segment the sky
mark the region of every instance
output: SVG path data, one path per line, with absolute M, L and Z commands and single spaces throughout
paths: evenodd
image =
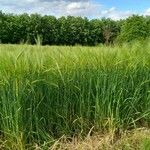
M 104 17 L 109 18 L 116 20 L 123 19 L 134 14 L 143 15 L 149 15 L 150 17 L 150 0 L 0 0 L 0 10 L 7 13 L 12 13 L 16 14 L 29 13 L 29 14 L 34 13 L 38 13 L 42 15 L 53 15 L 57 17 L 72 15 L 73 16 L 79 16 L 91 18 L 100 18 Z

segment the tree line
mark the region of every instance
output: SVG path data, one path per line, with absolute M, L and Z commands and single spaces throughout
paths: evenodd
M 142 16 L 134 15 L 126 19 L 117 21 L 108 18 L 96 19 L 89 20 L 88 18 L 77 17 L 71 16 L 57 18 L 53 16 L 47 16 L 49 15 L 42 16 L 38 14 L 33 14 L 29 15 L 25 13 L 25 14 L 18 15 L 10 14 L 6 14 L 0 11 L 0 43 L 10 43 L 14 44 L 15 43 L 27 42 L 34 45 L 39 37 L 43 45 L 73 45 L 77 44 L 86 45 L 96 45 L 100 43 L 104 44 L 108 44 L 118 42 L 129 42 L 134 40 L 145 39 L 150 37 L 150 16 Z

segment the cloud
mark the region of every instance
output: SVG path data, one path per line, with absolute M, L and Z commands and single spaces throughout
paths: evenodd
M 145 9 L 144 15 L 146 16 L 150 16 L 150 9 L 149 7 L 146 11 Z
M 57 17 L 71 15 L 76 16 L 80 16 L 84 17 L 85 16 L 89 18 L 103 18 L 101 17 L 111 18 L 115 20 L 117 20 L 125 18 L 132 15 L 133 14 L 137 14 L 136 12 L 130 11 L 121 11 L 114 7 L 110 8 L 107 8 L 99 3 L 92 0 L 10 0 L 0 0 L 0 10 L 1 10 L 8 13 L 16 13 L 18 14 L 22 13 L 26 13 L 25 12 L 30 14 L 33 13 L 38 13 L 43 15 L 47 14 L 48 15 L 53 15 Z M 141 13 L 144 15 L 150 15 L 150 8 Z
M 55 1 L 59 2 L 63 1 L 68 2 L 88 2 L 90 0 L 40 0 L 38 1 L 45 2 L 52 2 L 54 1 L 57 2 Z
M 90 16 L 94 16 L 96 12 L 100 8 L 100 4 L 93 3 L 92 1 L 88 0 L 12 0 L 11 2 L 8 0 L 2 1 L 4 0 L 0 0 L 1 5 L 0 9 L 1 9 L 6 12 L 17 13 L 21 13 L 25 12 L 30 13 L 36 13 L 52 15 L 59 16 L 65 15 L 64 16 L 68 15 L 81 16 L 85 16 L 89 17 Z
M 104 17 L 114 19 L 112 20 L 117 20 L 126 18 L 134 14 L 135 14 L 135 12 L 129 11 L 122 11 L 118 10 L 114 7 L 112 7 L 112 8 L 101 11 L 99 15 L 101 16 L 99 17 Z
M 94 17 L 97 12 L 98 14 L 98 11 L 101 6 L 100 4 L 96 4 L 89 2 L 73 2 L 69 4 L 68 3 L 66 10 L 68 11 L 66 12 L 68 15 L 83 16 L 87 16 Z

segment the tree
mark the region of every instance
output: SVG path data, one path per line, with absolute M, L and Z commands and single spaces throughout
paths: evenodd
M 44 46 L 46 44 L 57 44 L 58 40 L 58 36 L 59 34 L 58 30 L 59 26 L 58 28 L 58 23 L 57 19 L 53 16 L 43 16 L 41 19 L 41 23 L 42 33 L 41 31 L 42 35 L 43 42 Z
M 146 39 L 144 38 L 148 37 L 148 33 L 149 31 L 148 26 L 144 17 L 142 16 L 134 15 L 130 17 L 126 19 L 126 20 L 122 26 L 121 28 L 121 32 L 118 38 L 120 42 L 121 41 L 124 41 L 129 42 L 135 40 Z
M 139 39 L 144 39 L 150 36 L 150 16 L 146 16 L 146 17 L 134 15 L 133 16 L 123 20 L 115 21 L 111 19 L 98 19 L 88 20 L 87 18 L 77 17 L 70 16 L 66 17 L 57 18 L 53 16 L 42 16 L 38 14 L 32 14 L 30 15 L 26 14 L 18 15 L 10 14 L 6 14 L 0 11 L 0 43 L 17 43 L 29 41 L 32 45 L 39 41 L 36 38 L 40 39 L 43 45 L 47 44 L 52 45 L 56 44 L 59 45 L 73 45 L 77 44 L 86 45 L 96 45 L 100 43 L 104 43 L 107 45 L 116 41 L 121 42 L 126 42 Z
M 146 16 L 146 21 L 147 31 L 148 33 L 147 32 L 149 38 L 150 36 L 150 16 Z
M 58 40 L 59 42 L 58 43 L 62 45 L 67 45 L 68 43 L 69 38 L 68 35 L 68 31 L 69 25 L 66 18 L 64 17 L 62 17 L 58 19 L 59 28 L 58 31 L 59 31 Z
M 1 21 L 0 34 L 1 42 L 4 43 L 13 43 L 13 36 L 14 32 L 13 34 L 14 28 L 14 24 L 15 16 L 14 16 L 11 14 L 7 14 L 1 13 Z
M 24 14 L 18 16 L 16 24 L 17 28 L 18 27 L 16 31 L 17 35 L 16 36 L 18 42 L 27 42 L 29 39 L 28 35 L 30 31 L 29 27 L 31 26 L 29 26 L 30 16 L 28 14 L 24 13 Z
M 68 16 L 66 22 L 66 27 L 67 27 L 66 29 L 67 33 L 66 33 L 68 37 L 68 41 L 66 42 L 70 45 L 72 45 L 79 44 L 86 45 L 87 41 L 88 33 L 88 22 L 87 18 L 83 18 L 79 17 Z
M 3 18 L 4 16 L 1 10 L 0 13 L 0 44 L 2 42 L 2 38 L 3 34 L 2 32 L 3 28 L 2 30 L 3 26 Z
M 32 43 L 30 44 L 35 44 L 36 43 L 36 39 L 38 36 L 42 36 L 42 25 L 41 24 L 42 16 L 38 14 L 31 14 L 29 20 L 28 35 L 28 40 Z
M 93 45 L 97 45 L 99 43 L 103 43 L 103 38 L 102 25 L 103 27 L 102 21 L 97 19 L 94 19 L 90 21 L 89 26 L 89 30 L 90 34 L 88 38 L 89 38 L 88 44 Z
M 104 43 L 107 45 L 110 43 L 113 43 L 115 39 L 116 39 L 119 32 L 119 25 L 116 21 L 109 19 L 107 19 L 103 18 L 102 21 L 103 24 L 102 29 Z
M 89 23 L 87 18 L 83 18 L 79 17 L 68 16 L 67 18 L 63 17 L 62 17 L 58 19 L 59 25 L 59 38 L 60 44 L 72 45 L 79 44 L 86 45 L 88 43 L 89 29 L 88 27 Z

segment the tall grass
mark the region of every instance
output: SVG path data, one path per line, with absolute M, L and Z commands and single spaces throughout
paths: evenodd
M 109 132 L 113 133 L 128 129 L 139 127 L 150 127 L 150 44 L 136 42 L 132 45 L 125 44 L 121 46 L 107 47 L 103 46 L 97 47 L 82 47 L 78 46 L 74 47 L 41 46 L 17 45 L 0 45 L 0 129 L 1 139 L 13 142 L 24 150 L 25 144 L 44 143 L 44 141 L 51 141 L 55 138 L 61 137 L 64 134 L 68 136 L 83 135 L 87 134 L 91 130 L 101 132 Z

